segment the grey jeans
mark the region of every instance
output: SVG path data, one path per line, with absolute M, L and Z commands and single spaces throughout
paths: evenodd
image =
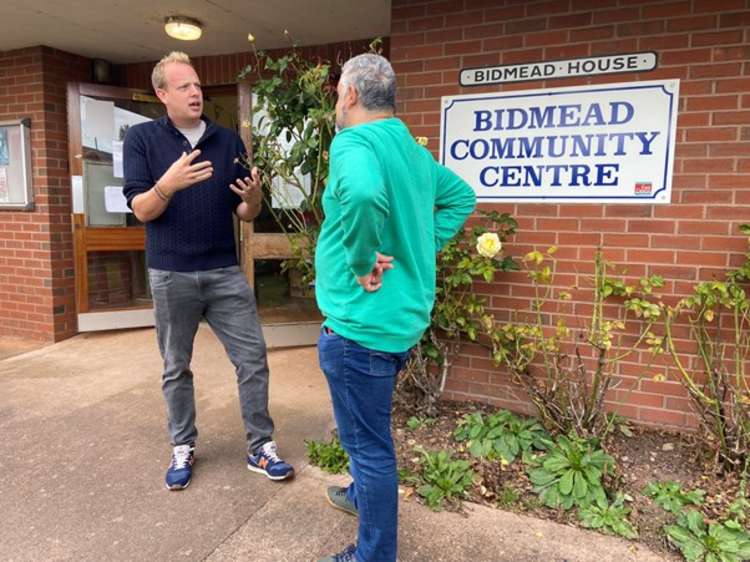
M 241 412 L 245 427 L 249 450 L 254 451 L 262 444 L 270 440 L 275 427 L 268 411 L 268 385 L 269 373 L 266 356 L 266 346 L 261 330 L 254 297 L 244 275 L 238 265 L 205 271 L 179 272 L 148 269 L 155 311 L 156 329 L 159 346 L 164 363 L 162 378 L 162 388 L 167 407 L 168 427 L 172 445 L 190 444 L 195 443 L 198 433 L 195 423 L 196 414 L 192 373 L 190 369 L 194 339 L 200 320 L 205 318 L 225 349 L 236 370 Z

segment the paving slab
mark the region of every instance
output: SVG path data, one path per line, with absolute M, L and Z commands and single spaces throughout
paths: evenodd
M 160 360 L 153 329 L 88 334 L 0 361 L 0 435 L 4 452 L 0 456 L 0 561 L 91 561 L 308 561 L 339 550 L 356 537 L 356 519 L 330 507 L 323 494 L 327 485 L 346 482 L 346 477 L 332 477 L 306 464 L 304 440 L 326 438 L 333 425 L 327 389 L 313 347 L 269 351 L 271 408 L 282 452 L 298 469 L 295 481 L 276 484 L 245 469 L 244 440 L 233 368 L 209 328 L 201 326 L 195 342 L 194 362 L 199 434 L 194 480 L 186 491 L 170 492 L 163 488 L 163 476 L 170 455 L 160 385 Z M 400 510 L 400 561 L 405 562 L 653 562 L 664 559 L 629 542 L 554 523 L 470 504 L 466 515 L 432 512 L 410 499 L 402 499 Z
M 199 432 L 195 477 L 187 491 L 169 493 L 162 484 L 170 453 L 159 377 L 161 361 L 152 329 L 85 335 L 0 362 L 0 432 L 4 448 L 0 460 L 0 560 L 201 560 L 286 486 L 247 471 L 244 459 L 245 444 L 233 368 L 209 329 L 201 326 L 196 341 L 193 366 L 195 377 Z M 270 351 L 271 383 L 271 411 L 277 426 L 277 437 L 283 454 L 301 469 L 305 465 L 303 439 L 324 437 L 331 427 L 329 397 L 317 365 L 315 348 Z

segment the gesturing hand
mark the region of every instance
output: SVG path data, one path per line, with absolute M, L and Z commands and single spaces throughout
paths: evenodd
M 262 193 L 260 176 L 257 167 L 253 167 L 251 171 L 251 177 L 245 177 L 244 180 L 239 178 L 235 181 L 235 184 L 230 184 L 229 186 L 235 193 L 241 197 L 242 201 L 251 206 L 259 204 L 262 198 Z
M 168 197 L 181 190 L 210 178 L 214 172 L 211 161 L 204 161 L 193 164 L 194 159 L 202 152 L 197 149 L 188 154 L 184 152 L 167 170 L 157 182 L 160 190 Z
M 366 292 L 374 292 L 380 289 L 382 285 L 382 280 L 384 272 L 394 268 L 393 257 L 384 255 L 376 251 L 376 261 L 371 272 L 366 275 L 356 277 L 357 281 L 363 288 Z

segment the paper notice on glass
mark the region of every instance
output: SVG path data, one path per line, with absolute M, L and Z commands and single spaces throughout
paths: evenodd
M 105 186 L 105 210 L 109 213 L 131 213 L 132 211 L 127 205 L 126 199 L 122 191 L 122 186 Z
M 115 106 L 114 102 L 94 99 L 85 96 L 81 96 L 81 124 L 82 146 L 88 148 L 107 153 L 112 153 L 112 144 Z
M 77 214 L 81 214 L 85 212 L 83 182 L 83 177 L 79 175 L 71 176 L 72 202 L 73 213 Z
M 134 125 L 150 121 L 151 119 L 143 115 L 117 107 L 115 107 L 113 112 L 114 126 L 114 140 L 124 141 L 126 135 L 129 128 Z
M 10 196 L 8 187 L 7 168 L 6 166 L 0 166 L 0 203 L 6 203 L 10 201 Z
M 113 167 L 113 176 L 117 178 L 124 178 L 123 163 L 123 141 L 113 140 L 112 143 Z

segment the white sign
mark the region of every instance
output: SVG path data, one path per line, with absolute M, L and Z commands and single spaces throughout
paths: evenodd
M 573 77 L 617 73 L 650 71 L 657 67 L 657 55 L 653 52 L 636 53 L 589 57 L 534 63 L 464 69 L 460 71 L 459 80 L 461 86 L 474 86 L 535 80 Z
M 105 198 L 105 210 L 109 213 L 132 213 L 131 209 L 127 205 L 127 201 L 124 195 L 122 186 L 105 186 L 104 192 Z
M 440 161 L 473 186 L 479 201 L 631 203 L 670 203 L 679 87 L 679 80 L 665 80 L 442 97 Z

